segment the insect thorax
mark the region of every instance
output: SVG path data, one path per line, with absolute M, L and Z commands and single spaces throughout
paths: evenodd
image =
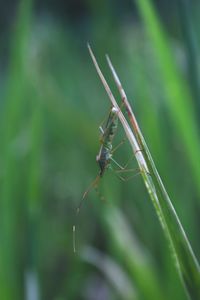
M 102 136 L 101 143 L 102 141 L 102 147 L 101 145 L 100 151 L 96 159 L 99 165 L 100 169 L 100 176 L 103 176 L 104 171 L 109 167 L 111 158 L 112 156 L 112 142 L 115 135 L 117 129 L 118 121 L 116 110 L 112 109 L 108 118 L 105 128 L 105 130 Z
M 105 170 L 106 169 L 107 169 L 110 163 L 110 160 L 112 156 L 111 149 L 112 151 L 112 145 L 110 145 L 109 150 L 107 147 L 103 146 L 100 151 L 100 152 L 96 159 L 100 169 L 100 176 L 102 176 Z

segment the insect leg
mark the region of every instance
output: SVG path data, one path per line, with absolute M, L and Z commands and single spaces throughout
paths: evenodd
M 104 134 L 104 130 L 103 130 L 102 126 L 99 126 L 99 129 L 102 134 Z
M 97 189 L 97 187 L 100 177 L 98 174 L 97 176 L 91 183 L 87 189 L 84 193 L 78 207 L 77 207 L 76 211 L 76 215 L 78 215 L 80 211 L 81 206 L 82 206 L 84 200 L 93 187 L 94 187 L 97 193 L 98 194 L 102 197 L 100 198 L 104 200 L 103 196 L 101 196 Z M 76 225 L 73 225 L 72 229 L 73 239 L 73 252 L 76 253 Z
M 124 181 L 127 181 L 136 176 L 140 174 L 141 174 L 141 172 L 138 168 L 132 169 L 122 169 L 118 170 L 114 169 L 111 165 L 111 168 L 114 172 L 116 176 L 120 179 Z M 129 172 L 134 172 L 134 174 L 128 177 L 125 177 L 120 174 L 121 173 L 131 173 Z
M 76 210 L 77 214 L 80 212 L 80 209 L 84 200 L 93 187 L 94 187 L 98 184 L 100 177 L 98 174 L 97 176 L 91 183 L 87 189 L 84 193 L 81 200 L 79 205 Z
M 124 181 L 126 181 L 132 178 L 141 173 L 141 171 L 137 168 L 126 169 L 127 166 L 132 159 L 132 156 L 131 159 L 130 158 L 124 167 L 123 167 L 115 160 L 112 158 L 111 159 L 119 168 L 118 170 L 114 169 L 111 165 L 111 169 L 115 172 L 115 175 L 119 178 Z M 128 173 L 130 172 L 135 172 L 134 174 L 128 177 L 124 177 L 119 174 L 122 173 Z
M 120 179 L 124 181 L 128 181 L 138 175 L 142 173 L 141 172 L 139 169 L 136 173 L 128 177 L 125 177 L 118 174 L 119 172 L 116 171 L 116 173 Z
M 109 111 L 106 115 L 101 122 L 99 126 L 99 129 L 102 134 L 104 134 L 103 126 L 106 121 L 107 120 L 108 120 L 109 115 L 112 108 L 112 106 L 109 110 Z
M 120 176 L 123 181 L 127 181 L 140 174 L 141 174 L 141 170 L 140 172 L 139 168 L 133 168 L 131 169 L 119 170 L 115 170 L 116 174 L 117 174 Z M 129 173 L 129 172 L 133 173 L 133 175 L 126 177 L 125 177 L 121 175 L 119 175 L 119 174 L 124 173 Z
M 77 226 L 73 225 L 73 230 L 72 228 L 73 232 L 73 252 L 76 253 L 76 227 Z
M 131 156 L 127 162 L 124 166 L 122 166 L 114 159 L 113 158 L 112 156 L 111 159 L 121 170 L 126 170 L 127 167 L 132 160 L 133 160 L 134 156 Z
M 113 157 L 110 158 L 121 170 L 124 169 L 114 158 L 113 160 Z
M 114 151 L 115 153 L 117 149 L 118 150 L 119 146 L 120 147 L 125 143 L 126 139 L 124 138 L 119 144 L 115 146 L 111 152 L 113 155 Z

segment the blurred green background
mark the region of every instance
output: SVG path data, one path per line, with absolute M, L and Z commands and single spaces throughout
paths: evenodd
M 74 213 L 85 190 L 98 173 L 95 157 L 99 149 L 99 125 L 107 114 L 111 105 L 93 66 L 86 46 L 89 41 L 106 77 L 120 103 L 120 99 L 105 61 L 105 53 L 109 54 L 126 91 L 158 169 L 198 259 L 200 259 L 199 217 L 200 211 L 200 139 L 199 135 L 200 121 L 200 79 L 199 75 L 200 5 L 198 1 L 177 0 L 173 1 L 91 1 L 87 0 L 49 1 L 37 1 L 24 0 L 2 2 L 0 14 L 1 25 L 0 68 L 1 103 L 0 134 L 1 138 L 0 151 L 0 299 L 5 300 L 43 300 L 84 299 L 90 300 L 125 299 L 157 300 L 164 299 L 186 299 L 185 293 L 174 265 L 169 248 L 154 210 L 140 176 L 123 183 L 109 170 L 99 185 L 99 192 L 91 191 L 84 203 L 79 216 Z M 125 164 L 132 154 L 130 148 L 126 142 L 113 157 L 121 164 Z M 72 225 L 76 223 L 76 247 L 77 253 L 73 253 Z M 123 137 L 123 132 L 119 125 L 115 146 Z M 99 193 L 104 196 L 105 202 L 100 199 Z M 133 160 L 132 167 L 137 167 Z

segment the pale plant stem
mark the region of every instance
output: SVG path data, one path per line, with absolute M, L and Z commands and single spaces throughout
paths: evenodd
M 157 210 L 161 211 L 160 207 L 159 202 L 155 193 L 155 189 L 153 187 L 148 168 L 144 158 L 143 153 L 140 148 L 136 139 L 128 123 L 120 109 L 104 77 L 99 67 L 95 57 L 89 45 L 88 44 L 88 48 L 93 61 L 97 71 L 103 84 L 108 95 L 111 101 L 113 106 L 117 108 L 118 112 L 118 116 L 124 128 L 127 137 L 129 141 L 134 153 L 139 166 L 139 168 L 143 177 L 145 181 L 146 186 L 150 194 L 153 198 L 154 205 L 156 206 Z M 161 215 L 159 215 L 159 219 L 160 217 L 163 227 L 164 225 Z
M 164 196 L 171 212 L 175 215 L 175 218 L 178 224 L 178 226 L 181 231 L 181 232 L 185 239 L 192 254 L 193 256 L 193 252 L 184 230 L 179 220 L 175 210 L 170 200 L 167 192 L 165 188 L 159 175 L 151 155 L 147 145 L 141 132 L 139 126 L 137 122 L 134 114 L 128 100 L 119 78 L 114 68 L 108 55 L 106 55 L 107 61 L 110 68 L 116 84 L 117 86 L 128 113 L 133 129 L 136 135 L 136 138 L 138 142 L 145 151 L 143 151 L 145 156 L 146 153 L 148 157 L 145 157 L 145 162 L 149 160 L 150 164 L 146 163 L 151 170 L 151 175 L 153 172 L 153 174 L 157 179 L 158 184 L 159 182 L 159 190 Z M 194 255 L 195 261 L 196 259 Z
M 176 266 L 186 289 L 188 295 L 190 295 L 191 299 L 196 299 L 196 297 L 200 297 L 200 270 L 198 262 L 194 254 L 181 223 L 171 202 L 167 192 L 162 182 L 148 148 L 129 103 L 125 92 L 110 60 L 106 55 L 108 63 L 121 96 L 123 102 L 129 117 L 130 123 L 133 128 L 133 132 L 119 107 L 109 87 L 99 67 L 95 57 L 89 45 L 88 46 L 89 51 L 96 69 L 113 106 L 118 110 L 118 116 L 122 124 L 123 128 L 132 148 L 142 176 L 147 189 L 157 213 L 165 234 L 168 240 L 173 256 L 175 259 Z

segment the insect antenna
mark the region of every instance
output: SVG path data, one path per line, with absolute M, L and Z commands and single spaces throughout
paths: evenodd
M 91 190 L 91 189 L 95 187 L 96 192 L 100 195 L 100 194 L 97 188 L 97 184 L 98 184 L 100 177 L 99 173 L 96 178 L 92 181 L 87 189 L 84 193 L 80 202 L 76 210 L 76 215 L 80 214 L 79 213 L 84 200 L 88 194 Z M 76 252 L 76 225 L 74 224 L 72 229 L 73 233 L 73 250 L 75 254 Z
M 87 189 L 84 193 L 80 202 L 80 203 L 77 208 L 76 211 L 77 215 L 80 211 L 80 209 L 82 205 L 84 200 L 88 194 L 91 190 L 93 188 L 98 184 L 100 177 L 99 173 L 97 176 L 91 183 Z
M 73 234 L 73 252 L 76 253 L 76 234 L 75 236 L 76 232 L 76 227 L 77 226 L 73 225 L 73 230 L 72 228 Z

